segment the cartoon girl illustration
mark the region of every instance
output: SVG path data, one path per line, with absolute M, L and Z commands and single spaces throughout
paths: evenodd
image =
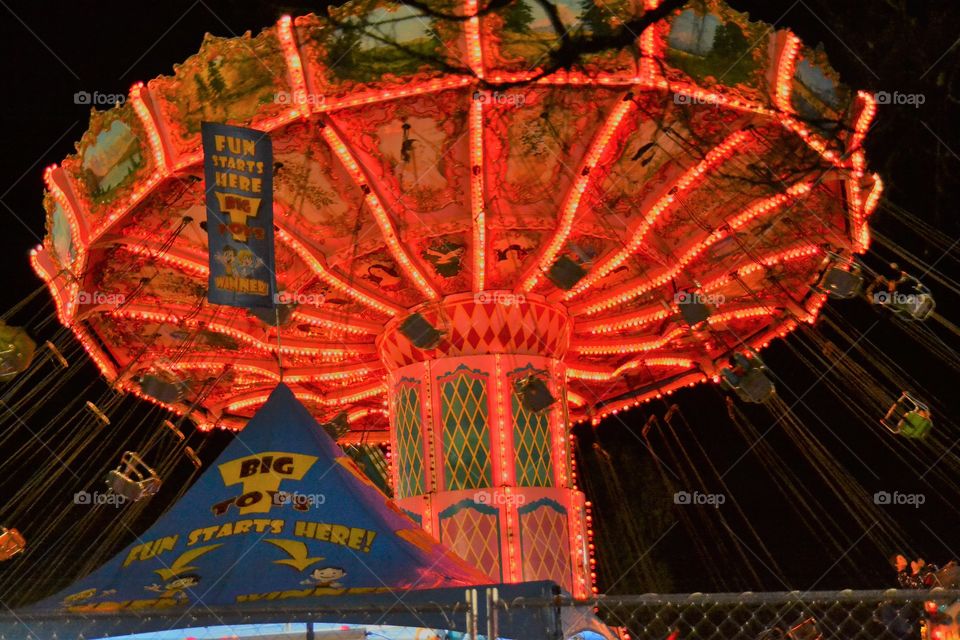
M 252 277 L 257 268 L 265 263 L 249 249 L 244 249 L 239 252 L 236 257 L 236 271 L 239 276 L 244 277 Z

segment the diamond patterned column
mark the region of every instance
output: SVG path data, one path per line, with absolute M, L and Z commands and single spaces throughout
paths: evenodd
M 448 546 L 498 582 L 552 579 L 578 596 L 588 596 L 591 586 L 582 508 L 584 495 L 569 485 L 566 410 L 562 360 L 569 342 L 570 322 L 563 310 L 533 295 L 519 300 L 501 292 L 454 296 L 412 312 L 420 313 L 445 335 L 436 349 L 419 351 L 397 329 L 403 317 L 387 327 L 378 344 L 391 381 L 391 427 L 396 445 L 397 493 L 399 505 Z M 526 409 L 516 389 L 515 382 L 531 374 L 543 378 L 559 402 L 539 414 Z

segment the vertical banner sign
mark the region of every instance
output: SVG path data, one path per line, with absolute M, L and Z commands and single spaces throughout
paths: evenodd
M 272 142 L 267 133 L 251 129 L 215 123 L 202 123 L 202 130 L 210 272 L 207 297 L 210 303 L 242 307 L 273 307 L 276 284 L 275 274 L 272 187 Z

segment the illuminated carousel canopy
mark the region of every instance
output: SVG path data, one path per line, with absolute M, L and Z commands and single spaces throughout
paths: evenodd
M 452 502 L 406 504 L 436 536 L 467 492 L 490 487 L 537 487 L 565 519 L 577 513 L 562 541 L 578 569 L 510 541 L 453 548 L 496 579 L 566 575 L 561 583 L 580 596 L 589 585 L 584 497 L 575 491 L 566 428 L 572 420 L 596 419 L 689 384 L 715 379 L 735 346 L 762 346 L 816 316 L 826 297 L 812 287 L 837 256 L 862 252 L 869 242 L 866 221 L 879 199 L 881 182 L 867 173 L 862 141 L 876 108 L 871 96 L 844 88 L 820 52 L 806 47 L 791 33 L 749 20 L 717 0 L 694 1 L 647 27 L 631 46 L 582 55 L 571 68 L 553 70 L 548 63 L 557 39 L 538 3 L 523 0 L 480 16 L 475 0 L 450 5 L 456 19 L 422 15 L 410 6 L 353 1 L 328 17 L 287 17 L 255 36 L 205 39 L 199 51 L 168 75 L 134 86 L 125 104 L 93 115 L 76 153 L 46 172 L 48 236 L 32 255 L 33 268 L 49 283 L 61 322 L 71 327 L 106 378 L 141 396 L 143 379 L 166 381 L 165 407 L 191 416 L 201 428 L 241 428 L 281 378 L 322 422 L 345 411 L 351 430 L 341 440 L 392 443 L 394 487 L 400 502 L 447 491 Z M 268 131 L 273 142 L 277 280 L 283 311 L 278 327 L 264 314 L 206 303 L 208 260 L 200 129 L 205 120 Z M 658 6 L 656 1 L 602 5 L 560 0 L 560 17 L 600 36 Z M 560 402 L 537 412 L 520 395 L 533 378 Z M 499 526 L 511 532 L 523 511 L 499 511 Z M 405 331 L 419 322 L 419 347 Z M 553 527 L 548 517 L 536 515 L 536 527 Z

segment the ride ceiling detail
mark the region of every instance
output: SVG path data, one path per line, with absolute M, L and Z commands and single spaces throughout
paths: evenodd
M 240 429 L 281 378 L 321 421 L 345 411 L 351 429 L 344 440 L 391 444 L 394 489 L 403 507 L 428 530 L 487 572 L 508 581 L 553 577 L 581 596 L 591 588 L 587 507 L 575 486 L 567 433 L 571 422 L 602 417 L 685 386 L 714 379 L 733 350 L 764 345 L 816 316 L 826 297 L 813 286 L 834 257 L 864 251 L 870 241 L 866 224 L 883 186 L 867 169 L 862 143 L 875 111 L 873 97 L 845 89 L 820 52 L 717 1 L 692 2 L 639 33 L 635 46 L 586 54 L 570 69 L 543 71 L 556 38 L 538 4 L 522 0 L 478 17 L 476 1 L 454 6 L 459 20 L 425 16 L 406 6 L 355 1 L 327 17 L 286 17 L 256 36 L 205 39 L 199 52 L 165 76 L 134 86 L 125 104 L 93 115 L 76 153 L 45 172 L 48 236 L 30 255 L 34 269 L 49 285 L 60 321 L 71 328 L 108 381 L 190 418 L 201 428 Z M 208 268 L 199 126 L 208 120 L 267 131 L 273 140 L 277 279 L 282 313 L 261 314 L 206 303 Z M 610 11 L 584 10 L 584 3 L 560 0 L 563 15 L 599 35 L 629 21 L 642 3 L 615 3 Z M 559 400 L 546 410 L 530 411 L 523 384 L 534 378 Z M 415 313 L 438 338 L 418 349 L 400 326 Z M 159 379 L 175 387 L 174 399 L 160 402 L 141 385 Z M 693 301 L 703 315 L 694 323 L 682 306 Z

